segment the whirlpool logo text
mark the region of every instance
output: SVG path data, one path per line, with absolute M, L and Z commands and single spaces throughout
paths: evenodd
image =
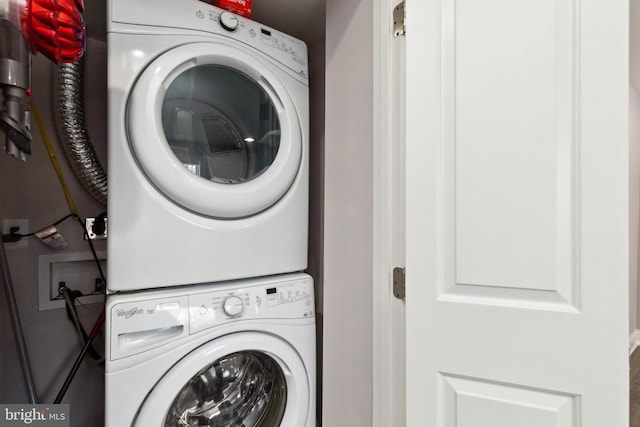
M 126 309 L 120 309 L 116 310 L 116 313 L 118 317 L 123 317 L 126 319 L 128 319 L 135 315 L 143 314 L 143 309 L 141 308 L 135 307 L 130 309 L 124 310 Z

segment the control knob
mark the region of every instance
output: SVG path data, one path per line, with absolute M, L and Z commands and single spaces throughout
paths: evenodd
M 235 296 L 230 296 L 226 298 L 223 302 L 222 309 L 225 314 L 231 317 L 239 316 L 243 312 L 244 308 L 244 304 L 241 298 L 234 295 Z
M 237 17 L 233 14 L 229 12 L 223 12 L 220 16 L 219 20 L 220 24 L 225 30 L 230 31 L 234 31 L 236 30 L 238 26 L 238 22 Z

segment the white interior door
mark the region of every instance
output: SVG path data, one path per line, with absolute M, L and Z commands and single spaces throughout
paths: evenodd
M 522 427 L 628 426 L 627 243 L 628 239 L 627 128 L 628 6 L 625 0 L 407 0 L 407 145 L 406 150 L 407 426 Z

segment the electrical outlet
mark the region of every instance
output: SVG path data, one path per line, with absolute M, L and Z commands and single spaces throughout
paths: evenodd
M 85 219 L 85 226 L 87 234 L 91 240 L 102 240 L 107 238 L 107 221 L 105 217 L 104 222 L 105 220 L 104 227 L 104 233 L 99 235 L 94 232 L 94 226 L 96 218 L 89 217 Z
M 2 229 L 2 234 L 10 234 L 10 229 L 13 227 L 17 227 L 19 228 L 17 232 L 20 234 L 29 234 L 29 223 L 28 219 L 4 219 Z M 23 248 L 28 247 L 29 238 L 22 238 L 15 242 L 9 242 L 5 243 L 5 248 L 9 249 L 14 248 Z

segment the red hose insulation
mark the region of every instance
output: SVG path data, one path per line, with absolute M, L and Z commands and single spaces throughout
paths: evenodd
M 89 334 L 88 338 L 91 340 L 95 339 L 98 334 L 104 323 L 105 317 L 105 309 L 103 308 L 90 333 Z

